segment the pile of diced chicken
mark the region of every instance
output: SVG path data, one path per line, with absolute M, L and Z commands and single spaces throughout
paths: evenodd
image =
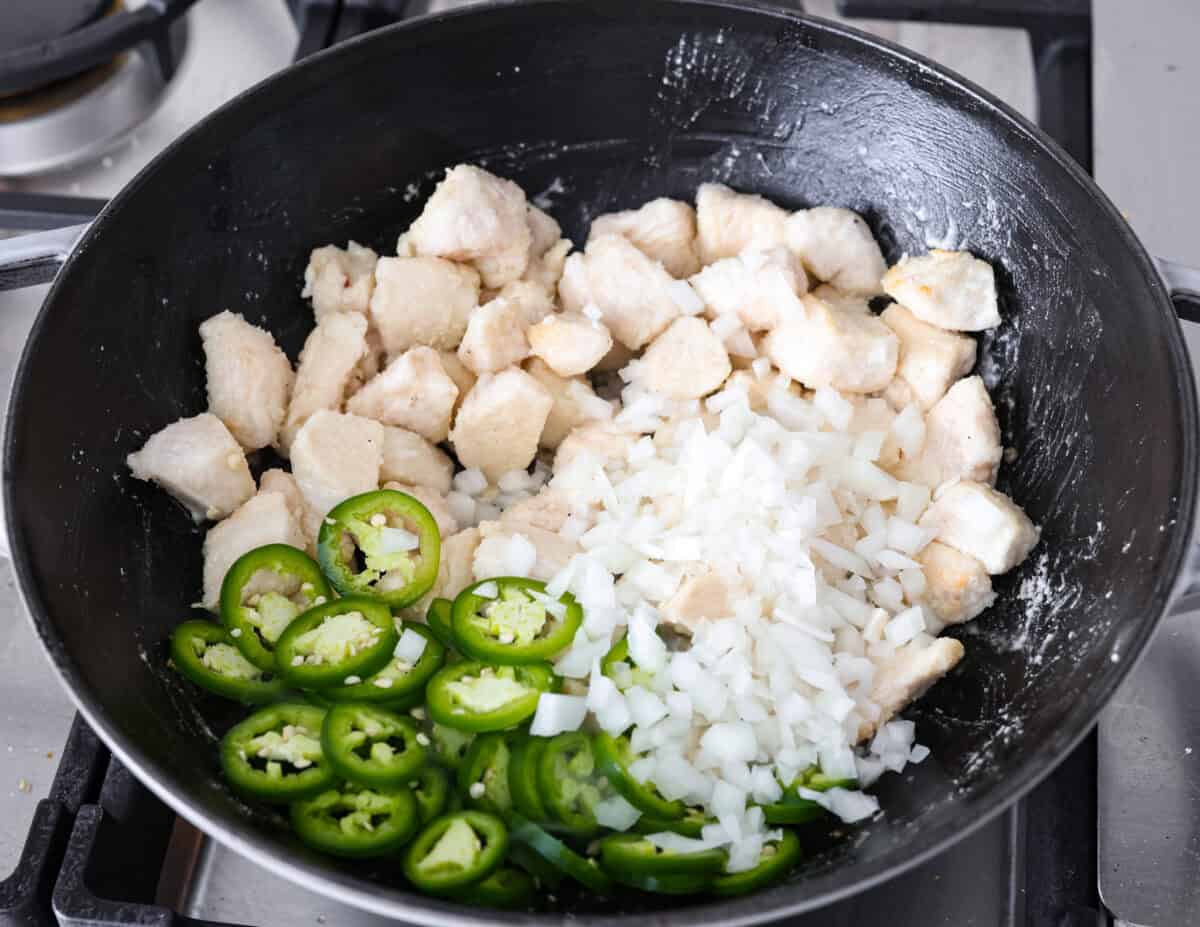
M 962 643 L 936 634 L 978 616 L 994 599 L 990 577 L 1020 564 L 1039 537 L 1035 526 L 1011 500 L 993 489 L 1003 452 L 996 415 L 975 366 L 974 333 L 1000 324 L 992 267 L 964 252 L 934 251 L 888 267 L 864 220 L 846 209 L 823 207 L 789 212 L 762 198 L 705 183 L 692 204 L 665 198 L 595 219 L 582 252 L 512 182 L 465 164 L 449 171 L 390 257 L 355 244 L 314 250 L 304 280 L 316 321 L 294 368 L 269 333 L 226 310 L 202 324 L 210 411 L 169 425 L 128 458 L 135 477 L 157 481 L 211 526 L 205 544 L 203 604 L 214 609 L 224 572 L 240 554 L 266 543 L 311 549 L 325 512 L 346 497 L 384 486 L 412 493 L 435 514 L 443 535 L 440 574 L 430 596 L 452 596 L 475 579 L 520 572 L 574 592 L 589 618 L 558 670 L 578 682 L 573 696 L 604 726 L 634 725 L 635 746 L 660 760 L 641 767 L 665 795 L 730 807 L 729 783 L 747 800 L 770 801 L 771 781 L 813 762 L 865 782 L 922 754 L 895 714 L 962 659 Z M 659 675 L 644 697 L 599 692 L 595 661 L 627 627 L 635 662 Z M 723 703 L 701 707 L 688 679 L 721 679 L 722 665 L 743 676 Z M 245 454 L 270 446 L 290 460 L 291 470 L 270 469 L 254 484 Z M 693 638 L 691 663 L 675 660 L 688 647 L 663 644 L 664 625 Z M 727 757 L 716 744 L 745 734 L 753 730 L 753 745 Z M 849 820 L 870 811 L 844 798 L 833 809 Z M 894 300 L 878 315 L 867 301 L 885 293 Z M 779 775 L 755 777 L 764 762 Z

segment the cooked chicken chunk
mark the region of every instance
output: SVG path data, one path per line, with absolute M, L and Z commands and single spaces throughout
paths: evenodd
M 686 577 L 672 596 L 662 607 L 663 620 L 690 631 L 704 620 L 718 620 L 733 616 L 734 591 L 726 581 L 715 571 L 705 567 Z
M 871 296 L 881 292 L 881 279 L 887 267 L 879 247 L 865 221 L 855 212 L 842 208 L 822 206 L 793 213 L 786 223 L 786 239 L 788 247 L 798 254 L 806 267 L 815 277 L 848 293 Z
M 725 346 L 703 319 L 689 316 L 678 318 L 650 344 L 637 365 L 636 379 L 650 390 L 678 400 L 700 398 L 717 389 L 730 374 L 732 369 Z
M 946 488 L 932 503 L 919 522 L 919 526 L 933 532 L 935 539 L 980 561 L 991 575 L 1005 573 L 1023 561 L 1038 540 L 1040 532 L 1026 515 L 1010 498 L 981 483 L 963 481 Z
M 497 296 L 515 302 L 519 307 L 526 325 L 534 325 L 555 311 L 555 305 L 549 291 L 536 283 L 526 280 L 519 280 L 504 286 Z
M 479 297 L 479 275 L 469 267 L 436 257 L 381 258 L 376 271 L 377 285 L 370 303 L 370 316 L 389 357 L 394 357 L 414 346 L 424 345 L 440 349 L 453 349 L 462 338 Z
M 707 183 L 699 187 L 696 198 L 699 255 L 702 264 L 706 265 L 723 258 L 736 256 L 748 248 L 768 249 L 785 243 L 785 225 L 788 215 L 786 211 L 760 196 L 738 193 L 721 184 Z
M 429 487 L 396 481 L 388 481 L 382 484 L 382 489 L 399 491 L 417 499 L 432 515 L 437 525 L 440 537 L 447 537 L 459 531 L 459 525 L 448 505 L 445 494 Z
M 589 421 L 602 421 L 610 419 L 613 413 L 611 404 L 596 395 L 587 380 L 582 377 L 563 378 L 556 373 L 540 359 L 534 358 L 526 363 L 525 370 L 544 387 L 553 400 L 553 405 L 544 425 L 539 446 L 551 449 L 556 449 L 571 430 Z
M 864 313 L 871 312 L 869 300 L 866 296 L 844 291 L 827 283 L 822 283 L 811 290 L 812 295 L 822 300 L 839 311 Z
M 924 411 L 929 409 L 943 396 L 953 383 L 968 373 L 975 364 L 976 346 L 974 339 L 930 325 L 917 318 L 906 308 L 894 303 L 882 313 L 881 319 L 899 338 L 899 356 L 895 380 L 888 387 L 887 397 L 898 409 L 915 400 Z
M 538 285 L 552 296 L 556 291 L 564 271 L 566 261 L 571 250 L 572 242 L 567 239 L 560 239 L 539 257 L 531 259 L 522 280 Z
M 479 468 L 493 482 L 506 472 L 526 468 L 536 455 L 540 436 L 555 401 L 541 383 L 520 369 L 511 368 L 500 372 L 481 376 L 463 402 L 449 436 L 460 461 L 466 468 Z
M 242 316 L 226 311 L 207 319 L 199 328 L 205 353 L 209 410 L 222 420 L 242 446 L 251 451 L 274 443 L 283 421 L 294 376 L 289 360 L 268 332 L 245 321 Z
M 346 498 L 378 488 L 384 441 L 383 426 L 377 422 L 358 416 L 323 410 L 314 413 L 300 430 L 293 444 L 291 457 L 294 477 L 309 505 L 323 516 Z
M 225 574 L 235 561 L 244 554 L 256 548 L 270 544 L 285 544 L 304 550 L 307 546 L 307 540 L 300 525 L 282 492 L 263 492 L 248 500 L 229 517 L 209 530 L 204 541 L 203 604 L 206 609 L 216 611 Z
M 979 376 L 959 380 L 930 410 L 926 418 L 925 441 L 920 455 L 901 464 L 895 472 L 903 480 L 920 483 L 935 488 L 950 480 L 961 479 L 994 485 L 1003 451 L 1000 430 L 990 397 Z
M 611 334 L 603 323 L 579 313 L 569 312 L 547 316 L 529 329 L 527 335 L 531 351 L 562 377 L 570 377 L 587 373 L 608 354 L 614 342 Z
M 532 237 L 527 216 L 526 196 L 517 184 L 470 165 L 459 165 L 449 170 L 426 204 L 424 210 L 407 232 L 417 254 L 441 257 L 474 264 L 485 286 L 495 289 L 520 278 L 527 268 Z
M 844 392 L 869 393 L 883 389 L 893 378 L 898 358 L 898 339 L 888 327 L 872 314 L 838 310 L 822 300 L 810 294 L 802 297 L 806 315 L 782 323 L 767 335 L 764 344 L 766 354 L 781 371 L 810 388 L 830 387 Z
M 383 449 L 380 472 L 380 479 L 430 487 L 440 493 L 446 493 L 451 489 L 454 464 L 450 457 L 422 436 L 406 429 L 393 426 L 385 426 Z
M 564 311 L 580 313 L 588 306 L 594 304 L 584 254 L 578 252 L 568 256 L 565 260 L 563 270 L 557 285 L 558 297 Z
M 530 255 L 531 259 L 541 256 L 561 240 L 561 227 L 555 219 L 543 210 L 533 205 L 527 205 L 526 212 L 527 223 L 530 231 Z
M 501 296 L 490 301 L 473 312 L 457 352 L 459 360 L 477 375 L 501 370 L 519 363 L 529 354 L 529 344 L 526 333 L 528 323 L 519 303 Z
M 807 291 L 808 281 L 803 268 L 787 248 L 777 247 L 764 251 L 747 251 L 738 256 L 721 259 L 709 265 L 690 280 L 693 288 L 705 304 L 710 317 L 722 315 L 736 315 L 747 330 L 753 332 L 768 330 L 787 320 L 804 313 L 799 297 Z
M 277 493 L 283 495 L 294 518 L 301 529 L 306 541 L 305 548 L 311 555 L 315 554 L 317 537 L 322 520 L 322 514 L 313 509 L 308 503 L 291 473 L 280 469 L 272 469 L 264 472 L 260 478 L 258 494 Z
M 935 619 L 944 625 L 959 624 L 972 620 L 993 603 L 996 598 L 989 575 L 981 562 L 946 545 L 935 541 L 926 546 L 916 558 L 921 565 L 925 579 L 925 590 L 919 600 Z
M 575 428 L 560 442 L 553 464 L 553 472 L 558 474 L 568 467 L 582 454 L 590 454 L 602 460 L 625 460 L 629 450 L 640 436 L 621 429 L 610 423 L 588 423 Z
M 314 412 L 324 409 L 339 409 L 356 368 L 367 351 L 367 318 L 355 312 L 326 316 L 309 335 L 300 355 L 291 401 L 280 437 L 282 450 L 287 451 L 300 428 Z
M 441 539 L 438 574 L 433 585 L 423 598 L 414 605 L 405 610 L 405 617 L 425 622 L 430 603 L 436 598 L 441 597 L 453 600 L 460 592 L 474 581 L 472 568 L 475 552 L 480 542 L 480 534 L 478 528 L 470 527 Z
M 459 392 L 456 402 L 455 409 L 476 382 L 476 375 L 466 367 L 457 356 L 457 350 L 451 351 L 439 351 L 439 356 L 444 372 L 453 381 Z
M 639 349 L 666 328 L 680 313 L 680 307 L 672 296 L 673 285 L 683 285 L 674 280 L 659 263 L 646 256 L 626 239 L 618 235 L 605 235 L 589 241 L 584 257 L 587 283 L 586 290 L 614 338 L 633 350 Z M 569 305 L 576 300 L 563 296 L 564 308 L 582 312 L 586 305 Z M 566 279 L 560 282 L 560 295 Z
M 550 487 L 545 487 L 536 494 L 508 508 L 501 514 L 500 521 L 506 525 L 529 525 L 556 534 L 561 530 L 571 512 L 567 495 L 561 491 Z
M 696 216 L 692 206 L 681 201 L 658 197 L 635 210 L 628 210 L 602 215 L 593 220 L 590 229 L 590 239 L 609 234 L 617 234 L 626 238 L 652 260 L 660 262 L 673 277 L 686 278 L 700 270 L 700 263 L 696 248 Z
M 378 256 L 373 250 L 350 241 L 346 250 L 330 245 L 315 249 L 311 253 L 309 263 L 305 271 L 305 285 L 301 294 L 302 298 L 311 298 L 315 319 L 319 322 L 328 315 L 346 312 L 365 313 L 375 285 L 374 273 Z
M 528 574 L 530 578 L 547 581 L 564 568 L 570 560 L 580 550 L 577 543 L 559 535 L 531 525 L 508 523 L 497 521 L 484 521 L 479 524 L 480 542 L 474 553 L 473 570 L 476 581 L 507 574 L 507 552 L 509 541 L 513 536 L 519 534 L 532 544 L 537 554 L 535 564 Z
M 931 686 L 957 665 L 964 655 L 963 645 L 953 638 L 941 637 L 927 643 L 915 641 L 902 647 L 878 667 L 872 684 L 871 700 L 881 708 L 881 716 L 873 722 L 863 722 L 858 733 L 861 741 L 872 736 L 875 730 L 928 690 Z
M 412 348 L 390 363 L 386 369 L 363 387 L 347 404 L 347 411 L 387 424 L 406 428 L 435 443 L 445 440 L 449 430 L 451 416 L 458 394 L 458 388 L 444 370 L 438 352 L 424 346 Z
M 1000 322 L 993 267 L 966 252 L 932 250 L 926 255 L 903 259 L 884 274 L 882 284 L 885 291 L 919 318 L 932 325 L 955 331 L 980 331 L 998 326 Z
M 225 518 L 255 494 L 255 486 L 242 448 L 220 419 L 209 412 L 197 416 L 178 420 L 152 435 L 138 452 L 128 454 L 127 463 L 135 478 L 155 482 L 173 496 L 189 510 L 195 520 Z

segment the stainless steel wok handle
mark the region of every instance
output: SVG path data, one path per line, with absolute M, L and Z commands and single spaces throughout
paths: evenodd
M 0 240 L 0 291 L 22 288 L 50 282 L 89 226 L 87 223 L 28 234 Z

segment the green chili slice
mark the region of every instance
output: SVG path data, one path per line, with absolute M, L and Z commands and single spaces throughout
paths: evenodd
M 444 664 L 446 650 L 427 627 L 417 622 L 401 622 L 396 619 L 397 633 L 402 636 L 407 630 L 419 635 L 427 642 L 415 664 L 394 654 L 383 668 L 355 683 L 330 686 L 322 693 L 330 702 L 348 702 L 380 704 L 390 708 L 410 707 L 423 701 L 424 687 L 433 674 Z
M 855 788 L 857 784 L 855 780 L 847 779 L 836 779 L 825 774 L 815 765 L 806 769 L 789 785 L 783 790 L 783 794 L 777 802 L 763 806 L 764 816 L 767 823 L 774 825 L 795 825 L 818 819 L 826 813 L 824 808 L 812 800 L 801 797 L 798 793 L 800 787 L 822 792 L 834 788 Z
M 664 832 L 670 832 L 694 839 L 701 839 L 703 827 L 716 822 L 700 809 L 688 807 L 685 811 L 683 817 L 678 819 L 664 819 L 645 814 L 635 823 L 633 830 L 641 834 L 648 834 Z
M 404 860 L 404 873 L 415 887 L 436 894 L 443 894 L 454 889 L 480 882 L 494 872 L 503 861 L 508 843 L 507 829 L 499 818 L 481 811 L 462 811 L 441 816 L 425 827 L 408 848 Z
M 685 853 L 659 848 L 643 836 L 622 833 L 608 836 L 600 842 L 600 859 L 602 868 L 615 879 L 631 884 L 629 880 L 661 875 L 689 875 L 710 876 L 723 871 L 728 860 L 724 850 L 716 848 Z
M 285 690 L 281 680 L 247 660 L 242 652 L 235 645 L 225 628 L 204 620 L 190 620 L 182 623 L 173 632 L 170 645 L 171 658 L 177 671 L 187 679 L 208 690 L 224 697 L 251 704 L 270 702 L 281 698 Z
M 556 837 L 537 824 L 518 814 L 514 814 L 512 822 L 512 840 L 519 842 L 534 851 L 546 861 L 577 882 L 599 894 L 609 894 L 613 888 L 612 880 L 598 866 L 594 860 L 581 856 Z
M 444 647 L 451 648 L 456 646 L 452 626 L 452 615 L 453 601 L 443 598 L 435 598 L 430 605 L 426 615 L 426 625 L 436 638 Z
M 493 667 L 474 661 L 463 661 L 443 667 L 433 676 L 426 689 L 427 709 L 432 719 L 440 724 L 471 732 L 499 731 L 515 726 L 534 715 L 541 693 L 552 691 L 558 682 L 549 664 Z
M 451 770 L 457 771 L 462 765 L 476 735 L 434 722 L 431 727 L 430 734 L 435 753 L 438 759 Z
M 538 782 L 550 822 L 576 837 L 588 837 L 597 834 L 601 828 L 595 817 L 595 806 L 611 793 L 611 786 L 597 768 L 590 737 L 582 732 L 572 732 L 557 735 L 546 744 L 538 764 Z
M 593 747 L 597 764 L 614 789 L 632 805 L 645 814 L 666 820 L 682 818 L 685 812 L 685 805 L 679 800 L 669 801 L 663 798 L 652 785 L 639 782 L 629 770 L 629 765 L 635 760 L 628 738 L 624 736 L 613 736 L 605 732 L 600 732 L 593 738 Z
M 319 708 L 301 703 L 280 703 L 259 710 L 229 730 L 221 741 L 220 758 L 224 773 L 232 786 L 244 795 L 270 802 L 289 802 L 313 795 L 329 787 L 335 781 L 335 774 L 322 753 L 320 738 L 325 712 Z
M 478 736 L 472 743 L 458 772 L 458 787 L 466 805 L 505 818 L 512 812 L 513 804 L 509 784 L 509 770 L 511 754 L 506 735 L 499 733 L 489 733 Z
M 339 776 L 364 787 L 388 789 L 404 785 L 425 764 L 428 750 L 416 740 L 420 730 L 413 720 L 383 708 L 366 704 L 338 704 L 327 712 L 322 729 L 321 742 L 326 759 Z
M 234 562 L 224 577 L 219 599 L 221 619 L 238 648 L 249 661 L 264 670 L 275 670 L 274 648 L 283 631 L 300 614 L 333 597 L 330 588 L 318 565 L 302 551 L 285 544 L 272 544 L 249 551 Z
M 277 671 L 284 681 L 297 687 L 328 689 L 343 685 L 353 685 L 384 667 L 392 657 L 399 636 L 388 608 L 378 600 L 365 597 L 346 597 L 312 608 L 293 621 L 276 642 Z
M 714 878 L 709 887 L 710 892 L 719 895 L 737 895 L 755 891 L 779 880 L 795 867 L 800 858 L 801 848 L 799 839 L 793 831 L 784 830 L 779 840 L 766 843 L 761 851 L 758 863 L 751 869 L 742 872 L 725 874 Z
M 532 877 L 519 869 L 507 865 L 498 869 L 486 878 L 470 886 L 469 899 L 471 904 L 486 907 L 510 910 L 524 908 L 530 906 L 536 896 L 536 887 Z
M 356 859 L 380 856 L 393 852 L 408 842 L 419 826 L 416 800 L 409 788 L 381 789 L 345 784 L 340 787 L 326 790 L 310 798 L 294 802 L 290 810 L 291 823 L 298 836 L 315 849 L 337 856 Z
M 450 786 L 449 777 L 443 768 L 430 764 L 421 769 L 415 778 L 408 783 L 417 801 L 419 818 L 422 825 L 434 819 L 446 809 Z
M 490 663 L 511 665 L 535 663 L 552 659 L 571 644 L 583 619 L 583 610 L 569 593 L 556 600 L 545 594 L 545 584 L 536 580 L 516 577 L 499 577 L 470 585 L 458 595 L 453 604 L 452 627 L 457 648 L 470 658 Z
M 541 824 L 547 819 L 548 813 L 542 798 L 538 775 L 540 759 L 548 742 L 546 737 L 522 736 L 514 739 L 510 747 L 511 752 L 508 769 L 509 787 L 513 808 L 530 820 Z
M 376 597 L 392 608 L 407 606 L 421 598 L 432 586 L 438 574 L 440 550 L 440 537 L 434 516 L 415 497 L 393 490 L 379 490 L 351 497 L 333 508 L 325 518 L 319 531 L 317 547 L 321 567 L 335 589 L 343 595 L 362 595 Z

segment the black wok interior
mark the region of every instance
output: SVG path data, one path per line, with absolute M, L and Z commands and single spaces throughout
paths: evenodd
M 269 328 L 294 359 L 313 321 L 299 288 L 310 248 L 353 238 L 388 254 L 448 164 L 475 161 L 520 183 L 581 245 L 591 216 L 665 194 L 690 199 L 699 182 L 715 179 L 793 207 L 830 203 L 864 213 L 891 260 L 934 244 L 967 248 L 996 265 L 1006 326 L 983 340 L 981 369 L 995 390 L 1006 443 L 1018 452 L 1000 482 L 1043 527 L 1043 542 L 1026 565 L 997 581 L 1000 602 L 960 635 L 968 652 L 963 664 L 908 713 L 933 756 L 875 789 L 887 813 L 829 849 L 816 844 L 789 883 L 747 899 L 719 904 L 657 903 L 657 924 L 774 916 L 852 892 L 940 847 L 1033 784 L 1086 730 L 1143 645 L 1166 602 L 1192 527 L 1196 416 L 1182 341 L 1161 284 L 1121 218 L 1063 155 L 995 102 L 916 58 L 837 26 L 722 2 L 607 1 L 503 6 L 393 28 L 337 48 L 252 91 L 184 137 L 111 204 L 59 278 L 37 324 L 18 376 L 7 438 L 8 518 L 21 584 L 49 653 L 100 733 L 160 792 L 204 828 L 314 887 L 412 921 L 515 920 L 408 893 L 388 866 L 341 865 L 302 851 L 278 818 L 235 800 L 221 782 L 212 738 L 243 713 L 185 687 L 164 667 L 166 637 L 199 597 L 203 532 L 160 489 L 130 479 L 123 459 L 158 428 L 206 408 L 198 323 L 227 308 Z M 626 912 L 639 901 L 561 900 L 581 916 Z

